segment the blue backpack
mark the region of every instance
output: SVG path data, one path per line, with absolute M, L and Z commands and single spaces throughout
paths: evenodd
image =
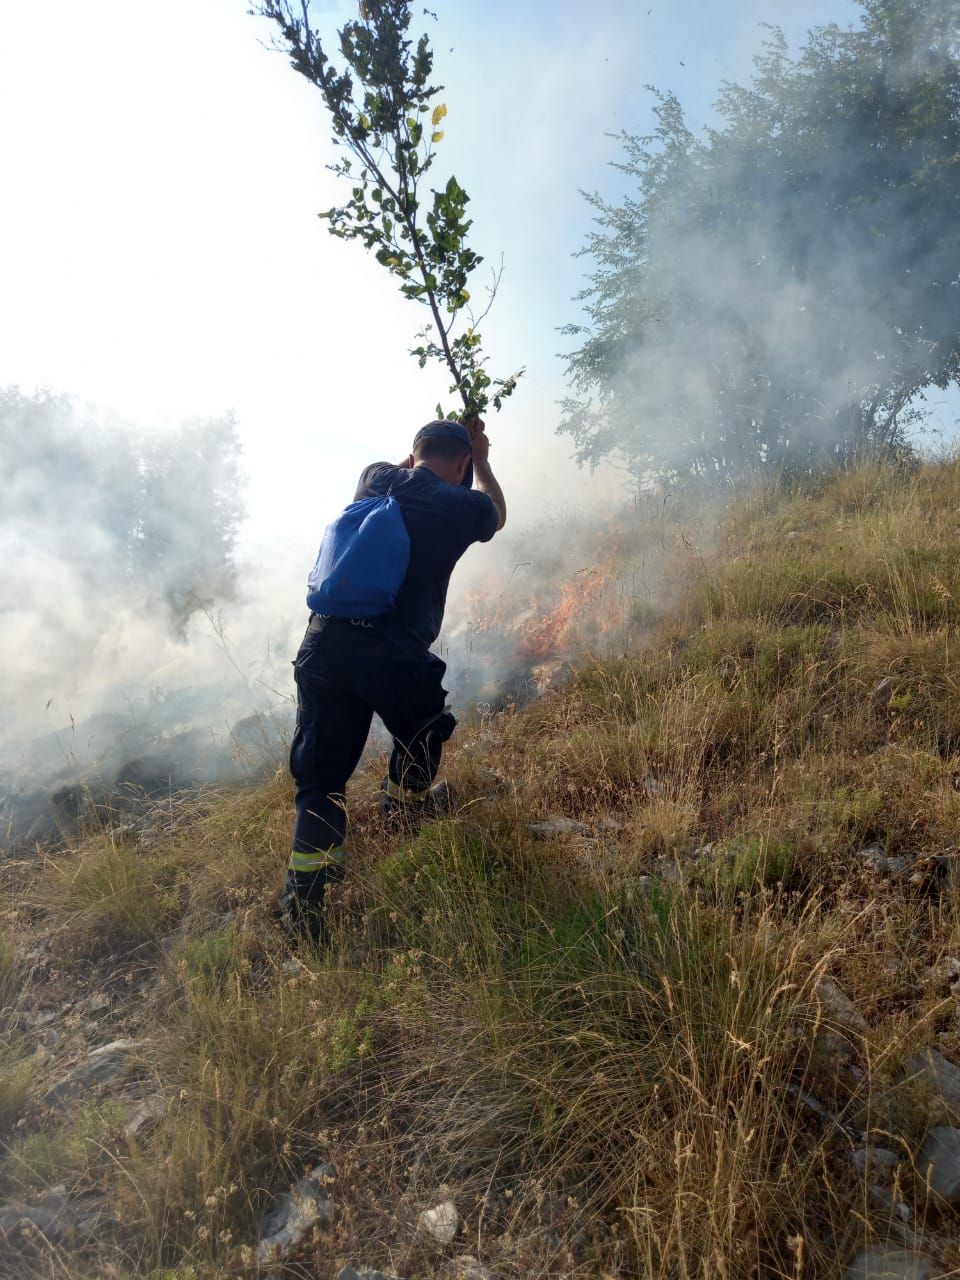
M 368 618 L 383 614 L 392 607 L 409 566 L 410 540 L 398 503 L 392 496 L 364 498 L 349 505 L 326 529 L 316 562 L 308 578 L 307 606 L 315 613 L 333 617 Z

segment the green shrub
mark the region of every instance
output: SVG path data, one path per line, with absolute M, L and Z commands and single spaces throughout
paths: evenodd
M 761 837 L 754 837 L 720 842 L 714 847 L 704 865 L 695 869 L 694 874 L 698 880 L 711 884 L 718 890 L 734 895 L 754 892 L 765 887 L 777 885 L 784 886 L 790 881 L 795 866 L 795 850 L 791 841 Z
M 196 938 L 187 938 L 177 951 L 174 962 L 178 975 L 185 984 L 209 993 L 219 989 L 243 963 L 244 954 L 236 929 L 231 926 L 225 929 L 208 932 Z

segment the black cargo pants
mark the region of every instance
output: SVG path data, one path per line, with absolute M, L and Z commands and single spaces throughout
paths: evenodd
M 378 633 L 376 624 L 312 617 L 294 664 L 298 696 L 297 722 L 290 754 L 290 769 L 296 784 L 296 820 L 289 868 L 299 882 L 322 871 L 337 872 L 343 863 L 346 828 L 345 785 L 358 764 L 376 711 L 394 740 L 385 787 L 387 797 L 402 803 L 426 796 L 439 768 L 443 744 L 451 735 L 457 723 L 446 707 L 446 691 L 441 687 L 446 665 L 429 651 L 404 652 Z

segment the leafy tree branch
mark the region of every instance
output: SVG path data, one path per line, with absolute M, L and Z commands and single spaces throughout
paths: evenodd
M 488 307 L 476 318 L 470 310 L 470 277 L 483 260 L 466 243 L 472 223 L 465 212 L 470 198 L 454 177 L 425 192 L 425 182 L 444 134 L 445 103 L 437 100 L 443 86 L 432 83 L 433 57 L 426 34 L 414 43 L 410 35 L 410 0 L 362 0 L 359 19 L 346 23 L 338 34 L 344 69 L 335 68 L 309 18 L 309 0 L 265 0 L 257 12 L 275 22 L 294 68 L 321 91 L 331 117 L 334 141 L 343 153 L 331 170 L 352 184 L 349 200 L 323 213 L 332 234 L 344 240 L 358 239 L 398 281 L 402 295 L 427 307 L 430 316 L 413 351 L 422 369 L 431 361 L 441 361 L 452 377 L 451 391 L 460 395 L 463 413 L 482 413 L 490 402 L 497 409 L 513 391 L 522 370 L 506 378 L 491 378 L 485 367 L 478 328 L 496 294 L 501 273 L 494 274 Z

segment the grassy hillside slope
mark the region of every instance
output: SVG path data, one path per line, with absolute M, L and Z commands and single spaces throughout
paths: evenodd
M 499 1277 L 837 1277 L 862 1245 L 882 1240 L 923 1250 L 941 1274 L 960 1273 L 960 1217 L 931 1194 L 920 1155 L 930 1125 L 960 1122 L 960 1113 L 916 1064 L 927 1048 L 960 1062 L 960 853 L 960 694 L 954 650 L 960 640 L 960 465 L 949 461 L 911 473 L 861 468 L 812 493 L 762 496 L 726 511 L 715 529 L 700 513 L 624 512 L 593 548 L 604 579 L 588 592 L 555 591 L 564 613 L 524 631 L 553 656 L 579 646 L 568 675 L 527 704 L 486 714 L 457 734 L 445 769 L 464 797 L 459 812 L 399 841 L 378 822 L 376 766 L 352 783 L 349 876 L 335 903 L 336 949 L 325 956 L 293 951 L 268 918 L 288 848 L 292 808 L 286 772 L 253 787 L 186 798 L 145 832 L 103 830 L 32 865 L 4 864 L 0 997 L 0 1201 L 36 1206 L 58 1186 L 72 1209 L 55 1231 L 10 1230 L 0 1273 L 25 1277 L 208 1277 L 252 1274 L 261 1215 L 273 1196 L 321 1161 L 334 1166 L 338 1222 L 304 1243 L 283 1274 L 334 1278 L 347 1261 L 403 1278 L 451 1275 L 451 1258 L 472 1253 Z M 67 1073 L 97 1045 L 129 1040 L 113 1082 L 72 1090 Z M 456 1243 L 443 1247 L 416 1231 L 419 1212 L 450 1198 L 464 1219 Z M 635 589 L 656 577 L 658 600 Z

